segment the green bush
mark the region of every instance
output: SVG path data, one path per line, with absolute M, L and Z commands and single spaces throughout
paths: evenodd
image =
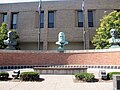
M 35 72 L 24 72 L 20 74 L 20 80 L 27 81 L 37 81 L 39 78 L 39 73 Z
M 113 74 L 120 74 L 120 72 L 109 72 L 108 75 L 110 80 L 114 79 L 113 78 Z
M 84 73 L 79 73 L 75 74 L 76 79 L 79 80 L 83 80 L 84 77 L 85 79 Z
M 0 72 L 0 80 L 8 80 L 9 74 L 8 72 Z
M 91 73 L 77 73 L 79 74 L 75 74 L 76 79 L 88 82 L 92 82 L 94 80 L 95 76 Z

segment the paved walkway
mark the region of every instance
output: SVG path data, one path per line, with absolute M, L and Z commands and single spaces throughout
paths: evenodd
M 73 79 L 74 79 L 72 75 L 41 75 L 41 78 L 45 79 L 44 80 L 40 82 L 22 82 L 24 81 L 19 82 L 15 81 L 17 82 L 7 81 L 1 81 L 0 84 L 0 90 L 113 90 L 113 83 L 111 82 L 103 82 L 87 83 L 81 83 L 79 82 L 75 83 Z
M 72 75 L 40 75 L 40 78 L 43 78 L 44 80 L 40 82 L 28 82 L 18 81 L 14 82 L 10 81 L 0 81 L 0 90 L 113 90 L 113 83 L 112 81 L 108 82 L 101 82 L 87 83 L 75 82 L 74 80 L 74 76 Z

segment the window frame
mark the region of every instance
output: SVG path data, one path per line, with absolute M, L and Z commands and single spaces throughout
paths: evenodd
M 54 28 L 55 26 L 55 11 L 48 11 L 48 28 Z M 50 18 L 50 12 L 53 16 L 51 17 L 53 18 L 51 23 Z
M 7 16 L 8 18 L 7 14 L 8 13 L 2 13 L 2 22 L 7 23 Z M 6 22 L 5 19 L 5 15 L 6 17 Z
M 81 10 L 77 10 L 77 27 L 83 27 L 83 19 L 84 15 L 83 17 L 83 11 Z M 79 19 L 82 19 L 81 22 L 79 22 L 80 20 Z M 83 18 L 81 18 L 81 17 L 82 17 Z
M 11 29 L 17 29 L 17 22 L 18 16 L 18 12 L 12 12 L 11 15 L 12 13 L 11 18 Z M 16 19 L 15 22 L 14 24 L 14 19 Z M 16 18 L 13 16 L 16 15 Z
M 40 24 L 39 22 L 40 26 L 39 24 L 40 28 L 44 28 L 44 11 L 41 11 L 40 15 L 39 18 L 40 16 L 39 20 Z M 43 15 L 43 19 L 42 17 Z
M 94 11 L 93 10 L 89 10 L 87 11 L 88 15 L 87 13 L 88 19 L 88 27 L 94 27 L 94 18 L 93 20 L 94 16 Z M 90 15 L 90 16 L 89 17 L 89 15 Z

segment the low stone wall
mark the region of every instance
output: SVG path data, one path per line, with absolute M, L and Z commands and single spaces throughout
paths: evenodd
M 62 74 L 63 76 L 63 74 L 67 75 L 71 75 L 69 74 L 74 75 L 76 73 L 87 72 L 87 68 L 80 68 L 76 67 L 78 68 L 72 67 L 63 67 L 65 68 L 61 67 L 34 67 L 33 69 L 37 72 L 39 72 L 41 74 Z
M 19 51 L 13 50 L 14 51 L 8 50 L 10 51 L 0 50 L 0 66 L 21 66 L 21 65 L 25 66 L 28 65 L 26 66 L 37 65 L 95 65 L 93 66 L 98 65 L 111 65 L 109 66 L 114 65 L 119 66 L 120 64 L 120 49 L 116 49 L 112 50 L 107 49 L 105 50 L 81 50 L 73 51 L 74 50 L 67 51 L 63 52 L 65 53 L 60 53 L 56 51 L 21 51 L 17 50 Z

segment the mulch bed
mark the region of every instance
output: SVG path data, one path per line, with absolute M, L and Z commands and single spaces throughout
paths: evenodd
M 74 78 L 73 81 L 75 83 L 96 83 L 97 81 L 97 83 L 101 82 L 99 83 L 104 82 L 102 83 L 106 82 L 105 83 L 113 82 L 113 80 L 105 80 L 99 79 L 95 79 L 91 82 L 87 82 L 80 80 L 78 80 Z
M 22 82 L 20 81 L 25 82 L 29 82 L 27 81 L 23 81 L 18 78 L 8 78 L 8 80 L 0 80 L 0 81 L 4 81 L 17 82 Z M 36 81 L 30 81 L 33 82 L 41 82 L 45 80 L 44 78 L 40 78 Z

